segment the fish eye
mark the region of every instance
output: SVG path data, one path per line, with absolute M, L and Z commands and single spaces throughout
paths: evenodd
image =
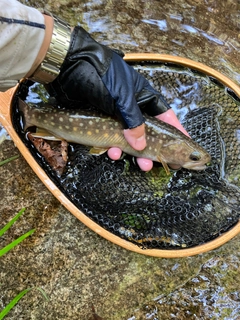
M 190 154 L 190 160 L 195 161 L 199 161 L 201 158 L 201 156 L 199 152 L 194 152 Z

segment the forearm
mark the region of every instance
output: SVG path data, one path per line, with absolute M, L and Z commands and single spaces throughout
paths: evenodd
M 51 40 L 53 28 L 53 21 L 52 17 L 47 16 L 35 9 L 23 5 L 15 0 L 0 0 L 0 33 L 1 37 L 0 46 L 0 91 L 4 91 L 17 84 L 18 80 L 26 76 L 30 76 L 41 62 L 45 56 Z

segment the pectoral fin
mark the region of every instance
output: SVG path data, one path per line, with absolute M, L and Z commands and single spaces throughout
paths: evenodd
M 92 147 L 89 151 L 90 154 L 95 155 L 100 155 L 106 152 L 108 149 L 104 148 Z
M 162 163 L 163 167 L 165 170 L 167 175 L 171 174 L 170 173 L 169 167 L 168 166 L 166 162 L 159 156 L 157 156 L 158 161 Z
M 41 138 L 47 140 L 56 141 L 60 141 L 64 140 L 64 139 L 54 135 L 48 131 L 44 129 L 40 128 L 37 128 L 36 131 L 36 133 L 31 133 L 32 136 L 36 138 Z

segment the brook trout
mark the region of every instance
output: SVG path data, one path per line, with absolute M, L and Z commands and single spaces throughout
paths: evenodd
M 141 157 L 150 159 L 154 161 L 161 162 L 167 173 L 170 172 L 166 163 L 175 164 L 187 169 L 196 170 L 202 170 L 206 168 L 206 164 L 211 160 L 210 156 L 202 147 L 173 126 L 149 116 L 145 114 L 146 135 L 147 145 L 145 149 L 141 151 L 134 150 L 126 141 L 123 134 L 123 126 L 121 122 L 110 116 L 95 112 L 80 110 L 63 110 L 47 105 L 40 107 L 30 106 L 21 100 L 19 100 L 19 108 L 23 115 L 24 130 L 32 126 L 44 129 L 60 140 L 66 140 L 66 141 L 94 147 L 89 151 L 100 154 L 112 147 L 119 147 L 126 153 L 136 157 Z M 53 139 L 50 137 L 45 137 L 45 139 Z

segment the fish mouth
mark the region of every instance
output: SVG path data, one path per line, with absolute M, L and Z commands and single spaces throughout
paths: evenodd
M 209 163 L 203 163 L 205 164 L 199 163 L 200 164 L 194 163 L 187 163 L 189 164 L 184 164 L 183 167 L 184 168 L 192 170 L 204 170 L 208 167 L 206 166 L 209 166 Z
M 171 164 L 173 163 L 169 164 L 168 162 L 168 167 L 169 165 L 170 169 L 174 171 L 174 170 L 178 170 L 182 168 L 184 168 L 190 170 L 194 170 L 199 171 L 204 170 L 210 165 L 209 163 L 203 164 L 190 163 L 186 164 L 186 163 L 182 165 L 176 164 Z

